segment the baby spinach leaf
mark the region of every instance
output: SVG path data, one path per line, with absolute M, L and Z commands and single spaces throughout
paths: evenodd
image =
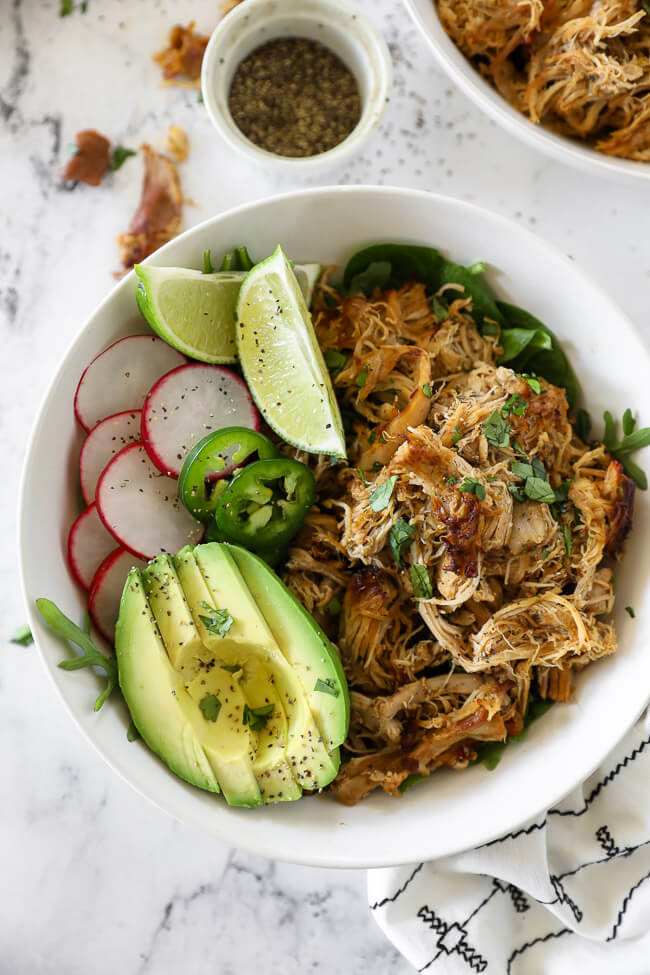
M 422 281 L 434 291 L 438 290 L 441 284 L 441 269 L 446 260 L 436 249 L 429 247 L 395 243 L 380 243 L 364 248 L 351 257 L 344 271 L 343 284 L 346 293 L 354 293 L 352 289 L 360 275 L 368 270 L 371 265 L 380 263 L 390 265 L 390 273 L 384 282 L 384 286 L 395 288 L 399 287 L 409 280 Z
M 442 268 L 442 284 L 454 283 L 462 285 L 464 292 L 464 296 L 472 299 L 472 315 L 480 325 L 487 318 L 504 327 L 505 321 L 491 289 L 482 278 L 481 273 L 451 262 L 445 261 Z
M 391 276 L 392 266 L 388 261 L 374 261 L 364 270 L 355 275 L 350 281 L 348 288 L 349 294 L 363 294 L 369 297 L 373 294 L 376 288 L 384 288 L 387 284 Z

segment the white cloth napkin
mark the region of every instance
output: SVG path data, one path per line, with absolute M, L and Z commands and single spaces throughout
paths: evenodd
M 472 851 L 413 866 L 369 871 L 368 883 L 369 904 L 381 929 L 418 971 L 439 975 L 468 975 L 485 972 L 489 975 L 640 975 L 650 974 L 650 719 L 648 710 L 592 776 L 555 807 L 520 828 Z

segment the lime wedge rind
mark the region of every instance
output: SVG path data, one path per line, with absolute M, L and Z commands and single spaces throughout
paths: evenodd
M 279 246 L 273 254 L 250 271 L 240 289 L 237 307 L 237 344 L 240 362 L 252 396 L 269 426 L 288 443 L 309 452 L 346 457 L 345 442 L 340 413 L 327 368 L 311 322 L 311 318 L 298 280 L 282 250 Z

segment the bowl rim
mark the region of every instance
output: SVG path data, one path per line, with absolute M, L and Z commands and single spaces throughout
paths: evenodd
M 363 13 L 349 7 L 340 0 L 309 0 L 309 4 L 304 4 L 299 0 L 293 0 L 297 16 L 312 20 L 317 12 L 319 20 L 340 30 L 343 26 L 347 27 L 347 39 L 361 54 L 371 82 L 370 86 L 371 93 L 362 105 L 361 115 L 354 129 L 340 142 L 326 151 L 309 156 L 290 157 L 277 154 L 258 146 L 245 136 L 233 120 L 226 102 L 225 111 L 218 103 L 213 84 L 213 76 L 220 62 L 230 55 L 230 47 L 224 53 L 224 45 L 230 45 L 231 36 L 241 22 L 257 19 L 258 24 L 273 19 L 283 8 L 278 0 L 247 0 L 247 4 L 241 4 L 223 18 L 212 33 L 203 58 L 201 74 L 201 90 L 204 104 L 210 121 L 223 140 L 235 150 L 249 159 L 290 172 L 309 172 L 338 164 L 359 149 L 377 127 L 384 113 L 392 83 L 392 63 L 388 47 L 383 36 Z M 340 56 L 340 52 L 332 46 L 334 53 Z M 239 42 L 235 40 L 235 49 Z
M 421 14 L 419 0 L 403 0 L 406 8 L 440 65 L 470 100 L 507 131 L 520 138 L 533 148 L 543 152 L 557 161 L 613 179 L 622 177 L 627 180 L 650 180 L 650 163 L 609 156 L 579 142 L 553 132 L 544 126 L 533 123 L 508 103 L 504 97 L 484 79 L 479 74 L 444 31 L 438 13 L 435 0 L 428 0 L 441 32 L 440 38 L 433 36 Z
M 648 362 L 650 357 L 634 325 L 605 291 L 565 254 L 533 232 L 502 215 L 464 200 L 423 190 L 375 185 L 331 185 L 293 191 L 246 203 L 213 216 L 186 230 L 146 259 L 147 263 L 163 264 L 166 253 L 220 220 L 248 213 L 265 204 L 275 204 L 333 194 L 368 197 L 369 202 L 375 194 L 455 207 L 470 220 L 473 215 L 506 229 L 513 229 L 547 254 L 550 259 L 564 266 L 588 287 L 605 309 L 611 310 L 639 342 L 640 350 Z M 18 557 L 19 575 L 29 623 L 42 661 L 67 712 L 86 739 L 112 769 L 138 793 L 171 817 L 206 832 L 196 814 L 171 808 L 175 803 L 159 801 L 141 786 L 132 771 L 111 754 L 80 721 L 55 678 L 56 669 L 38 642 L 38 629 L 44 625 L 30 601 L 25 559 L 27 523 L 26 512 L 26 486 L 35 458 L 39 431 L 46 421 L 49 406 L 56 396 L 67 361 L 96 317 L 109 305 L 134 272 L 132 271 L 112 288 L 77 331 L 60 361 L 40 404 L 30 433 L 19 485 L 18 514 Z M 256 854 L 303 865 L 339 868 L 377 868 L 411 863 L 436 857 L 453 855 L 488 843 L 510 830 L 515 830 L 546 809 L 555 805 L 591 774 L 634 723 L 647 704 L 650 691 L 646 689 L 643 702 L 616 724 L 615 735 L 585 762 L 577 759 L 570 775 L 562 785 L 549 790 L 542 806 L 536 801 L 501 828 L 490 827 L 479 829 L 468 842 L 459 838 L 441 853 L 428 853 L 424 848 L 421 856 L 404 858 L 379 851 L 375 857 L 332 855 L 314 848 L 307 854 L 296 855 L 287 850 L 280 853 L 274 850 L 268 830 L 261 830 L 253 837 L 248 833 L 242 847 Z M 232 846 L 242 845 L 238 833 L 237 820 L 232 820 L 217 832 L 207 832 Z

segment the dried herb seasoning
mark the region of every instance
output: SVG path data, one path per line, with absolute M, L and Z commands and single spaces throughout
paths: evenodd
M 228 103 L 233 119 L 245 136 L 257 146 L 278 155 L 292 157 L 307 157 L 322 153 L 341 143 L 355 128 L 361 116 L 361 99 L 357 82 L 351 71 L 336 54 L 320 42 L 300 37 L 285 37 L 272 40 L 254 50 L 238 65 L 231 84 Z

